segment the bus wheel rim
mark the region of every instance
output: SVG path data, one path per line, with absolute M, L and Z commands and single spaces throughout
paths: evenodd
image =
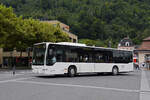
M 72 68 L 70 71 L 72 76 L 73 75 L 75 74 L 75 70 Z
M 118 72 L 117 68 L 114 68 L 113 70 L 113 74 L 115 74 L 115 76 Z

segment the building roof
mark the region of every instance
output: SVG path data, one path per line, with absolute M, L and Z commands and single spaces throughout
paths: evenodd
M 150 37 L 146 37 L 148 38 L 143 39 L 143 41 L 139 48 L 137 49 L 140 50 L 150 50 Z
M 142 39 L 145 41 L 150 41 L 150 37 L 146 37 L 148 38 Z

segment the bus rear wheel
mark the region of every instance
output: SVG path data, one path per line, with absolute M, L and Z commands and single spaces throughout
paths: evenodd
M 74 67 L 70 67 L 68 70 L 68 76 L 70 77 L 74 77 L 76 74 L 76 69 Z
M 112 73 L 115 77 L 116 74 L 117 76 L 119 72 L 118 67 L 115 66 L 114 68 L 113 66 Z

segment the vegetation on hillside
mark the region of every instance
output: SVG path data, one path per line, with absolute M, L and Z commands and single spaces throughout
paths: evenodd
M 25 18 L 32 18 L 42 20 L 51 20 L 56 19 L 61 21 L 71 26 L 71 31 L 77 35 L 78 35 L 81 40 L 80 41 L 85 43 L 87 40 L 92 41 L 101 41 L 100 45 L 103 46 L 107 46 L 107 45 L 109 41 L 107 40 L 111 40 L 112 46 L 116 46 L 117 43 L 123 38 L 127 36 L 128 36 L 132 39 L 135 44 L 140 44 L 143 38 L 150 36 L 150 0 L 0 0 L 0 3 L 13 7 L 15 9 L 15 13 L 19 16 L 22 15 L 24 19 Z

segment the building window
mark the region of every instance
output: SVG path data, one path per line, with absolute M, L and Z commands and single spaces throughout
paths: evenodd
M 76 43 L 77 42 L 76 39 L 73 39 L 73 43 Z
M 150 61 L 150 54 L 147 54 L 145 58 L 146 58 L 146 61 Z
M 72 43 L 72 38 L 70 37 L 69 38 L 69 39 Z
M 127 42 L 126 41 L 125 46 L 129 46 L 129 42 Z
M 58 24 L 53 24 L 54 27 L 58 26 L 56 25 Z

